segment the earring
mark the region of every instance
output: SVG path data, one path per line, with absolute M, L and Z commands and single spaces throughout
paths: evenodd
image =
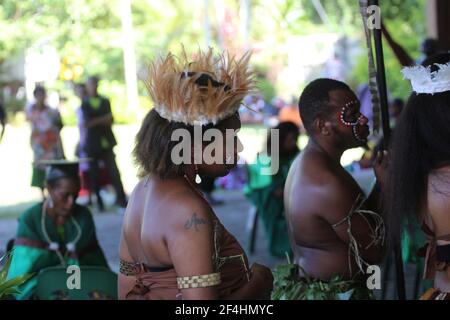
M 48 206 L 49 208 L 53 208 L 54 207 L 54 203 L 52 198 L 49 194 L 48 202 Z
M 195 182 L 198 184 L 200 184 L 202 180 L 201 179 L 200 175 L 198 173 L 198 168 L 196 164 L 195 167 L 195 175 L 196 173 L 195 178 Z
M 234 158 L 233 154 L 228 154 L 227 152 L 226 157 L 225 164 L 231 164 L 231 162 Z

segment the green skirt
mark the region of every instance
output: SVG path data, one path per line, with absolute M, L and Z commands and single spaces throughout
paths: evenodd
M 271 295 L 272 300 L 375 300 L 372 290 L 368 289 L 365 283 L 360 281 L 344 280 L 338 276 L 333 277 L 330 281 L 324 281 L 310 276 L 302 277 L 299 276 L 299 266 L 288 262 L 288 264 L 278 265 L 273 272 L 274 276 L 274 290 Z

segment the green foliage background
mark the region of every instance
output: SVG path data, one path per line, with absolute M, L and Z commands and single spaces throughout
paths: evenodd
M 382 14 L 384 18 L 386 27 L 392 36 L 406 51 L 414 60 L 418 59 L 420 56 L 419 46 L 426 36 L 425 5 L 425 0 L 391 0 L 389 1 L 383 1 L 383 9 Z M 391 98 L 398 97 L 406 99 L 411 91 L 409 83 L 403 79 L 400 71 L 401 67 L 389 46 L 384 42 L 384 51 L 386 76 L 389 93 Z M 359 57 L 352 74 L 350 82 L 356 84 L 367 80 L 368 76 L 367 67 L 367 56 L 364 54 Z M 390 1 L 391 5 L 387 5 Z
M 99 75 L 103 80 L 100 91 L 111 98 L 116 120 L 121 124 L 137 121 L 139 116 L 127 110 L 121 37 L 120 0 L 68 0 L 64 1 L 46 0 L 2 0 L 0 7 L 0 73 L 2 62 L 20 54 L 27 48 L 46 43 L 53 45 L 60 55 L 72 63 L 83 66 L 82 76 L 73 80 L 80 81 L 93 74 Z M 367 81 L 367 63 L 358 0 L 321 1 L 328 17 L 328 22 L 323 23 L 310 0 L 249 0 L 251 21 L 249 33 L 251 44 L 266 42 L 271 44 L 270 51 L 259 53 L 259 60 L 254 62 L 260 67 L 269 70 L 277 65 L 285 65 L 287 61 L 283 46 L 290 36 L 329 32 L 335 32 L 353 39 L 360 39 L 362 51 L 348 80 L 353 87 Z M 170 50 L 178 53 L 182 42 L 189 51 L 205 44 L 203 0 L 167 0 L 161 1 L 131 0 L 138 71 L 144 70 L 149 60 L 159 53 Z M 418 48 L 425 35 L 425 0 L 383 0 L 382 13 L 386 25 L 394 38 L 415 58 L 419 56 Z M 392 96 L 405 98 L 409 91 L 408 83 L 401 79 L 399 64 L 385 43 L 385 59 L 388 87 Z M 62 114 L 66 123 L 75 123 L 74 110 L 79 101 L 73 96 L 71 84 L 60 80 L 45 85 L 58 90 L 68 99 Z M 216 2 L 210 0 L 209 14 L 212 46 L 219 47 Z M 239 25 L 240 0 L 223 0 L 223 6 L 231 16 L 231 23 Z M 276 79 L 260 77 L 261 91 L 267 99 L 276 93 Z M 139 83 L 140 107 L 147 111 L 152 105 L 146 94 L 144 86 Z M 9 109 L 16 110 L 23 101 L 14 101 Z M 236 41 L 232 40 L 231 45 L 239 45 L 236 34 Z

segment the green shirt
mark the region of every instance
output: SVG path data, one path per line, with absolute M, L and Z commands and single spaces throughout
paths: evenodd
M 100 105 L 101 105 L 101 101 L 100 97 L 90 97 L 89 100 L 89 102 L 93 109 L 95 110 L 99 109 Z M 108 141 L 105 137 L 102 137 L 101 140 L 101 146 L 103 149 L 107 149 L 111 146 L 110 145 Z

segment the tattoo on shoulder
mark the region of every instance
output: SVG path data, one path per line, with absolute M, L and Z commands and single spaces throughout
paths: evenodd
M 193 214 L 190 219 L 187 220 L 184 226 L 186 230 L 193 229 L 196 231 L 199 231 L 198 226 L 203 224 L 207 224 L 208 223 L 207 220 L 198 217 L 196 213 L 193 213 Z

